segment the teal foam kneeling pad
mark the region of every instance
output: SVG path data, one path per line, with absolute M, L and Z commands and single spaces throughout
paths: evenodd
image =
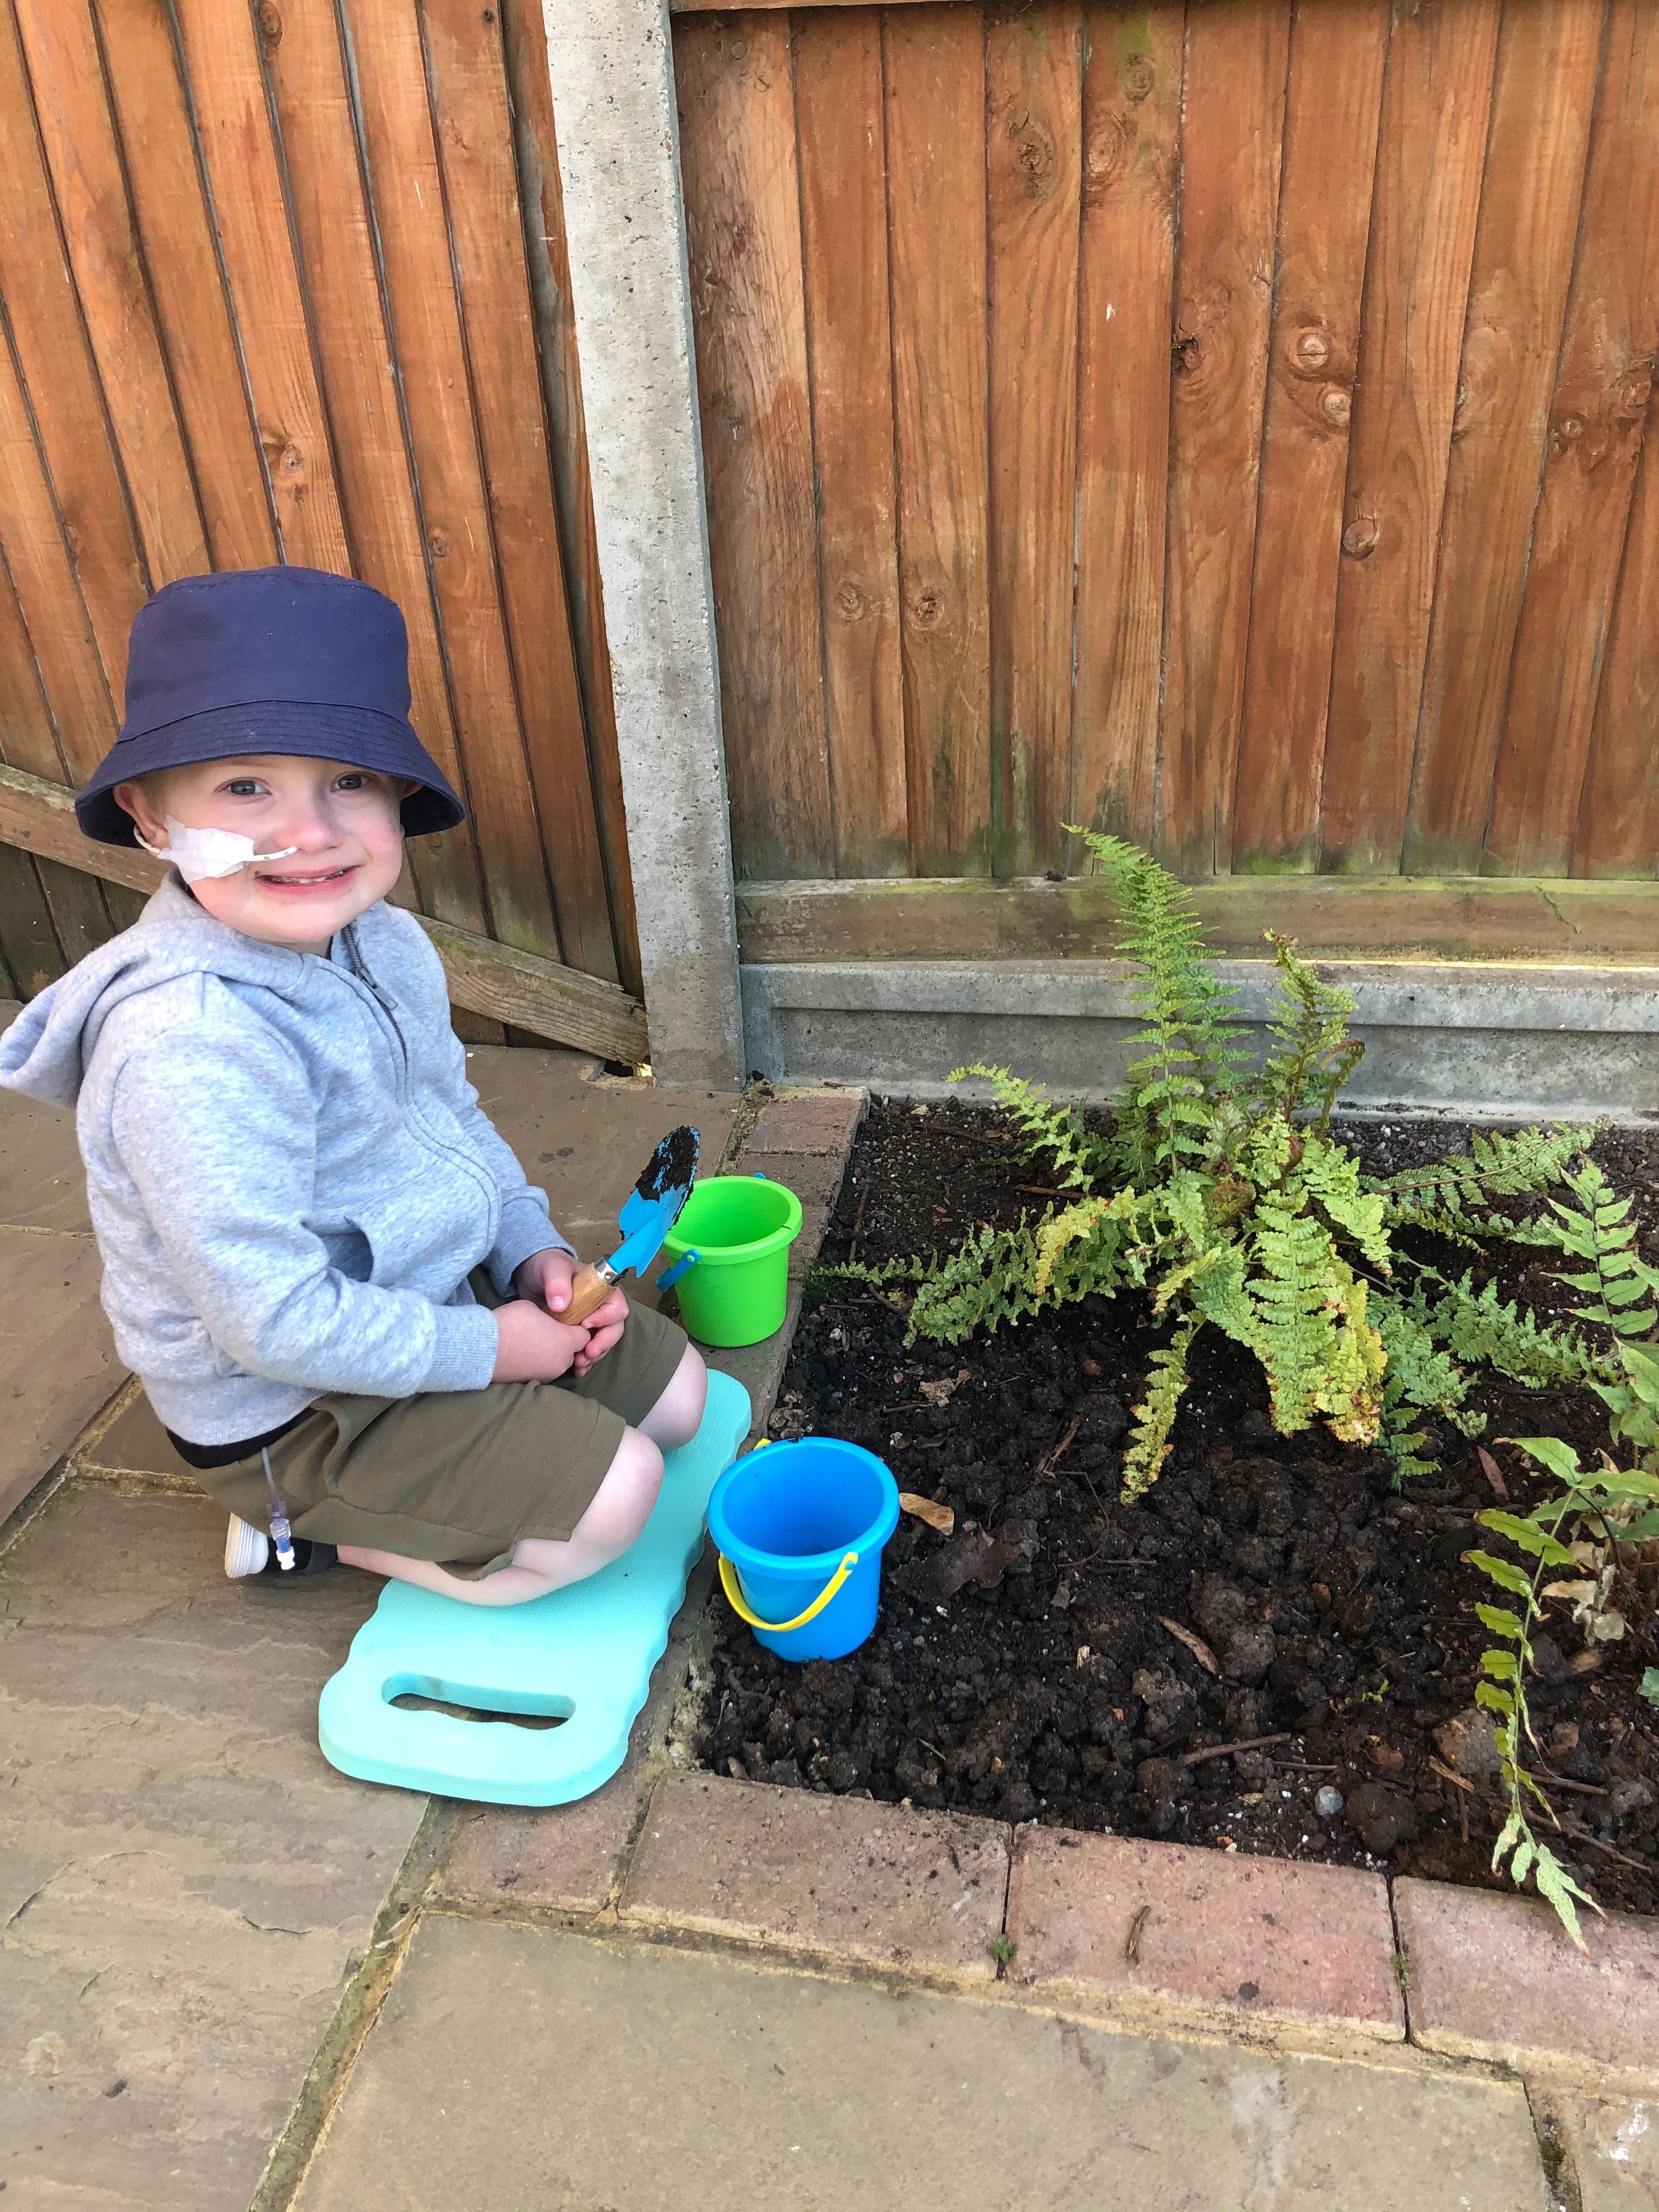
M 711 1371 L 704 1421 L 690 1443 L 667 1455 L 661 1495 L 632 1550 L 592 1578 L 519 1606 L 483 1607 L 392 1581 L 353 1642 L 345 1664 L 323 1688 L 318 1720 L 320 1747 L 333 1766 L 356 1778 L 468 1800 L 533 1807 L 569 1802 L 598 1790 L 618 1768 L 703 1540 L 708 1500 L 717 1477 L 738 1452 L 751 1421 L 748 1393 L 731 1377 Z M 407 1694 L 489 1712 L 559 1717 L 562 1724 L 540 1729 L 394 1705 L 391 1700 Z

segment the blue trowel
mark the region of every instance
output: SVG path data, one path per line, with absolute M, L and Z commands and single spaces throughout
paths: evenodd
M 658 1145 L 617 1217 L 623 1241 L 609 1257 L 583 1267 L 574 1279 L 570 1304 L 555 1317 L 572 1324 L 582 1322 L 601 1304 L 624 1273 L 642 1273 L 653 1261 L 683 1208 L 695 1181 L 699 1157 L 699 1132 L 685 1124 L 672 1130 Z

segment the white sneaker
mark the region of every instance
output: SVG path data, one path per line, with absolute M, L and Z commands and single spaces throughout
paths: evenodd
M 270 1556 L 270 1540 L 266 1534 L 232 1515 L 228 1528 L 224 1555 L 225 1574 L 231 1578 L 241 1578 L 262 1572 Z

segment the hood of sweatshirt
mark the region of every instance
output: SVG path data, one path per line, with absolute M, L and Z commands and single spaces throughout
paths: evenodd
M 116 1010 L 136 997 L 181 977 L 210 974 L 230 983 L 256 986 L 289 996 L 303 984 L 306 956 L 250 939 L 205 913 L 175 872 L 169 872 L 136 924 L 94 951 L 30 1002 L 0 1038 L 0 1085 L 57 1106 L 74 1109 L 103 1026 Z

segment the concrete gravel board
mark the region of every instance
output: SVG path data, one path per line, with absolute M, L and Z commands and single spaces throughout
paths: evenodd
M 0 1518 L 3 1518 L 57 1463 L 89 1420 L 111 1398 L 125 1377 L 98 1296 L 102 1270 L 97 1248 L 90 1238 L 0 1228 L 0 1279 L 4 1288 L 4 1328 L 0 1338 Z
M 1401 2061 L 1387 2068 L 1133 2036 L 994 2001 L 794 1974 L 741 1958 L 428 1914 L 417 1932 L 297 2200 L 297 2212 L 404 2212 L 414 2206 L 613 2208 L 613 2212 L 738 2212 L 768 2205 L 797 2212 L 1093 2212 L 1119 2205 L 1141 2212 L 1546 2212 L 1548 2198 L 1520 2084 L 1452 2077 Z
M 1588 1960 L 1573 1949 L 1549 1905 L 1539 1899 L 1403 1877 L 1394 1884 L 1394 1905 L 1401 1940 L 1410 1963 L 1409 2005 L 1413 2040 L 1430 2050 L 1492 2061 L 1595 2089 L 1659 2096 L 1659 1922 L 1635 1915 L 1580 1913 Z
M 349 1782 L 327 1765 L 316 1745 L 316 1699 L 379 1592 L 372 1578 L 341 1572 L 294 1591 L 249 1590 L 222 1575 L 222 1513 L 208 1501 L 71 1484 L 51 1500 L 0 1565 L 0 1675 L 7 1770 L 0 1807 L 0 2161 L 8 2206 L 114 2206 L 158 2212 L 218 2212 L 247 2204 L 425 1808 L 424 1797 Z
M 1011 1836 L 1002 1825 L 961 1814 L 904 1812 L 875 1802 L 744 1783 L 704 1775 L 666 1775 L 656 1789 L 620 1900 L 623 1919 L 685 1927 L 776 1948 L 826 1952 L 872 1963 L 936 1969 L 988 1983 L 996 1972 L 989 1946 L 1002 1923 Z
M 1109 2008 L 1186 2015 L 1231 2031 L 1256 2021 L 1389 2042 L 1403 2039 L 1404 2020 L 1386 1883 L 1382 1876 L 1351 1869 L 1030 1826 L 1018 1830 L 1006 1925 L 1014 1952 L 1009 1972 L 1023 1984 L 1066 1989 Z

